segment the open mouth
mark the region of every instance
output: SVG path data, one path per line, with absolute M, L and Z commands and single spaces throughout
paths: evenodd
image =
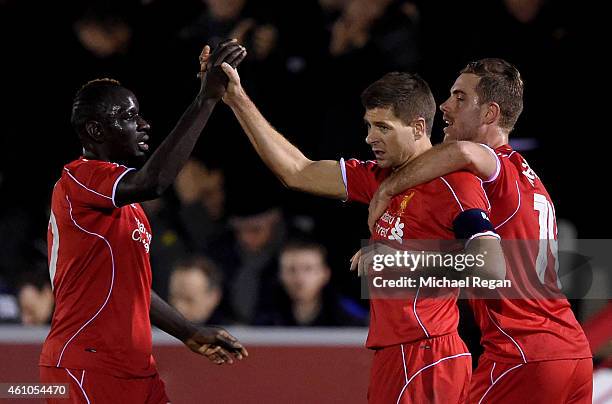
M 139 149 L 140 150 L 144 152 L 148 151 L 149 149 L 149 145 L 146 143 L 149 139 L 150 138 L 146 135 L 141 137 L 138 142 L 137 145 Z
M 377 159 L 379 159 L 384 158 L 384 157 L 386 153 L 384 151 L 380 150 L 373 150 L 373 152 Z

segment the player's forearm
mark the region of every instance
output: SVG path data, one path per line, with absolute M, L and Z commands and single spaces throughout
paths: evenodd
M 466 169 L 470 166 L 470 162 L 466 154 L 460 152 L 456 142 L 448 142 L 434 147 L 419 156 L 386 179 L 381 185 L 381 190 L 386 196 L 391 197 L 396 195 L 408 189 L 433 180 L 434 179 L 458 170 Z
M 473 270 L 463 276 L 471 275 L 490 280 L 504 280 L 506 277 L 506 262 L 501 243 L 498 238 L 491 236 L 485 236 L 472 239 L 465 249 L 465 253 L 475 257 L 481 256 L 483 265 L 478 266 Z
M 230 104 L 230 106 L 257 153 L 274 174 L 281 180 L 285 186 L 301 189 L 299 179 L 300 172 L 311 162 L 306 158 L 300 150 L 293 145 L 277 131 L 271 125 L 260 112 L 254 104 L 244 92 L 239 96 L 234 98 Z
M 192 336 L 197 330 L 196 328 L 175 309 L 158 296 L 154 291 L 151 291 L 151 297 L 150 318 L 152 325 L 153 325 L 183 342 Z
M 218 99 L 207 98 L 201 93 L 186 110 L 174 128 L 159 146 L 141 169 L 136 172 L 131 180 L 134 187 L 139 189 L 143 200 L 154 198 L 159 196 L 171 185 L 191 154 L 200 135 L 212 113 Z

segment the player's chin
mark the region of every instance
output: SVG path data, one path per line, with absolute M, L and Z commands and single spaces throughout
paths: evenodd
M 391 164 L 389 160 L 382 158 L 377 158 L 376 161 L 379 167 L 382 168 L 386 168 L 391 167 Z
M 148 153 L 147 153 L 143 151 L 137 151 L 131 156 L 130 161 L 130 166 L 136 168 L 141 168 L 144 164 L 148 158 Z
M 443 129 L 444 135 L 444 141 L 456 141 L 460 140 L 460 137 L 458 136 L 458 132 L 449 126 L 448 126 Z

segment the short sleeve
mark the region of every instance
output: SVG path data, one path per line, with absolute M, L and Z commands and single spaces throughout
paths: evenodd
M 65 166 L 63 175 L 67 185 L 68 193 L 72 203 L 90 207 L 101 208 L 117 208 L 115 201 L 115 195 L 118 183 L 128 172 L 135 169 L 109 162 L 81 159 L 74 163 Z
M 350 201 L 368 204 L 381 183 L 389 174 L 390 170 L 380 168 L 375 161 L 362 161 L 355 159 L 351 159 L 347 160 L 341 159 L 340 164 L 342 172 L 342 176 L 347 192 L 347 201 Z
M 496 181 L 499 176 L 501 168 L 501 162 L 499 157 L 496 153 L 492 148 L 485 144 L 479 143 L 479 145 L 487 150 L 492 155 L 496 162 L 496 169 L 494 173 L 491 177 L 486 180 L 482 181 L 486 184 L 486 183 L 490 183 Z
M 498 162 L 498 166 L 496 174 L 488 181 L 483 181 L 484 188 L 488 195 L 499 195 L 505 192 L 504 190 L 509 182 L 513 184 L 516 179 L 516 175 L 514 175 L 514 170 L 508 168 L 511 163 L 508 158 L 508 155 L 501 153 L 497 153 L 493 150 L 485 146 L 493 152 L 494 152 Z

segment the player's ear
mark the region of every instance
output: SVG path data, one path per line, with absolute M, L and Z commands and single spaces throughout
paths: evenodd
M 97 143 L 104 143 L 104 132 L 101 123 L 97 121 L 91 120 L 85 123 L 85 130 L 88 136 L 92 140 Z
M 426 132 L 426 123 L 424 118 L 420 117 L 413 121 L 411 125 L 415 128 L 415 133 L 414 137 L 415 141 L 416 141 L 427 135 Z
M 494 102 L 490 102 L 487 106 L 484 117 L 484 123 L 489 125 L 494 123 L 500 119 L 501 117 L 501 110 L 499 104 L 498 104 Z

